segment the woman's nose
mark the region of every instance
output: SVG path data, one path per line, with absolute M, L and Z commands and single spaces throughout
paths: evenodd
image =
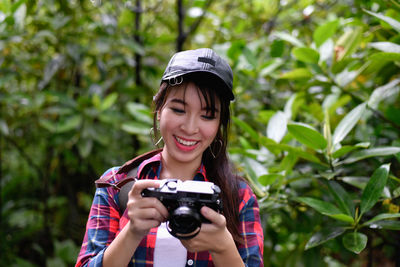
M 191 134 L 197 133 L 199 129 L 197 119 L 193 117 L 188 116 L 185 120 L 183 124 L 182 123 L 182 128 L 186 133 Z

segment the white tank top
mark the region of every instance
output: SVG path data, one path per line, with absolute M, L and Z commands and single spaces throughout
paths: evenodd
M 166 223 L 162 223 L 158 228 L 157 233 L 155 248 L 154 255 L 154 267 L 182 267 L 186 266 L 187 251 L 186 249 L 177 238 L 173 237 L 167 230 Z

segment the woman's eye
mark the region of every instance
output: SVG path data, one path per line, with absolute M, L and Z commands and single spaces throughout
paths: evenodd
M 203 115 L 202 117 L 207 120 L 212 120 L 216 118 L 215 116 L 209 115 Z
M 183 114 L 185 111 L 183 109 L 175 108 L 171 108 L 172 111 L 178 114 Z

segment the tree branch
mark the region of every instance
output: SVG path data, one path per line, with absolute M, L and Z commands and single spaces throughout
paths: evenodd
M 141 0 L 136 0 L 135 13 L 135 25 L 134 38 L 135 42 L 141 46 L 143 42 L 140 36 L 141 17 L 142 11 L 142 5 Z M 135 52 L 135 60 L 136 64 L 135 73 L 136 85 L 141 85 L 142 83 L 141 77 L 142 61 L 142 57 L 139 53 Z
M 214 0 L 207 0 L 207 1 L 204 6 L 203 10 L 202 15 L 197 18 L 189 28 L 187 32 L 184 29 L 185 12 L 183 4 L 183 0 L 177 0 L 177 4 L 178 26 L 178 34 L 176 47 L 176 51 L 178 52 L 183 50 L 183 46 L 189 35 L 193 34 L 197 29 L 201 23 L 205 16 L 207 10 L 211 5 L 213 1 Z

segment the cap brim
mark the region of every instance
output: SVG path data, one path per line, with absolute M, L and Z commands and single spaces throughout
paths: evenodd
M 234 94 L 233 94 L 232 90 L 228 84 L 218 75 L 211 71 L 205 70 L 197 70 L 189 71 L 191 70 L 188 70 L 184 71 L 178 71 L 174 73 L 171 75 L 163 76 L 162 79 L 162 83 L 163 81 L 167 81 L 170 79 L 177 78 L 177 77 L 193 73 L 199 73 L 199 72 L 211 74 L 212 75 L 220 80 L 224 86 L 224 91 L 227 95 L 230 101 L 234 100 L 235 98 Z

